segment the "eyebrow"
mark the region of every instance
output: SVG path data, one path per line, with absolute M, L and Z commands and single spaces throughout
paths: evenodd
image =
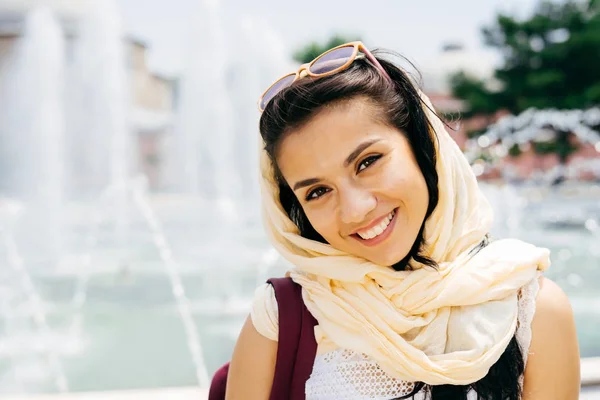
M 320 182 L 321 179 L 317 178 L 310 178 L 308 179 L 307 179 L 296 182 L 293 188 L 294 191 L 301 188 Z
M 373 140 L 367 141 L 357 146 L 357 148 L 352 152 L 350 154 L 346 159 L 344 162 L 344 167 L 346 167 L 352 163 L 363 151 L 375 143 L 381 140 L 379 139 L 375 139 Z
M 344 167 L 348 166 L 366 149 L 381 139 L 375 139 L 373 140 L 367 141 L 357 146 L 355 150 L 350 153 L 344 162 Z M 293 191 L 319 182 L 322 180 L 319 178 L 311 178 L 302 180 L 295 183 L 293 187 Z

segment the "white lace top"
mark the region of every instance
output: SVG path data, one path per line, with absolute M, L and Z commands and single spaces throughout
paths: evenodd
M 334 399 L 357 400 L 388 400 L 408 395 L 414 390 L 415 384 L 411 382 L 402 381 L 389 376 L 372 360 L 368 356 L 344 349 L 339 349 L 326 353 L 317 355 L 315 361 L 312 373 L 306 384 L 306 400 L 329 400 Z M 534 279 L 531 283 L 521 289 L 519 296 L 519 304 L 518 325 L 516 336 L 526 364 L 532 335 L 531 325 L 535 312 L 535 301 L 539 288 L 538 279 Z M 414 395 L 414 400 L 427 400 L 426 388 Z M 267 337 L 273 338 L 274 331 L 260 332 Z M 468 398 L 474 400 L 478 399 L 476 393 L 470 392 Z M 270 290 L 265 287 L 259 290 Z M 278 318 L 274 314 L 273 319 Z

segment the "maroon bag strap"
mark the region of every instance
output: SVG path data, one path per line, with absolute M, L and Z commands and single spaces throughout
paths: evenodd
M 270 396 L 270 400 L 305 400 L 305 384 L 311 374 L 316 354 L 317 346 L 314 334 L 314 328 L 317 322 L 307 309 L 303 301 L 301 287 L 289 278 L 275 278 L 268 281 L 273 287 L 278 305 L 279 325 L 278 347 L 274 377 Z M 225 400 L 225 395 L 229 364 L 228 362 L 214 374 L 209 391 L 209 400 Z
M 293 282 L 291 278 L 276 278 L 268 281 L 274 288 L 275 296 L 278 304 L 279 324 L 279 330 L 278 347 L 275 371 L 271 393 L 270 400 L 280 400 L 284 399 L 305 400 L 305 384 L 311 374 L 316 354 L 317 346 L 314 334 L 314 328 L 317 322 L 307 309 L 302 298 L 301 286 Z
M 208 400 L 225 400 L 227 380 L 229 367 L 230 363 L 227 363 L 217 370 L 213 376 L 209 389 Z

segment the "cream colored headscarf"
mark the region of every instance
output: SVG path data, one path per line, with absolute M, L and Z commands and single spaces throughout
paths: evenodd
M 439 270 L 418 267 L 413 271 L 396 271 L 340 251 L 328 245 L 300 237 L 297 227 L 288 217 L 278 200 L 278 189 L 268 155 L 262 150 L 261 159 L 264 222 L 269 238 L 280 253 L 296 267 L 291 273 L 293 280 L 302 286 L 305 304 L 318 322 L 315 333 L 319 347 L 344 348 L 369 355 L 388 375 L 407 381 L 420 381 L 429 384 L 468 384 L 482 379 L 504 351 L 517 329 L 517 291 L 549 266 L 549 251 L 518 240 L 510 239 L 494 241 L 473 256 L 468 252 L 481 242 L 490 229 L 493 213 L 490 205 L 481 192 L 468 162 L 435 114 L 426 109 L 426 113 L 436 132 L 437 170 L 439 178 L 439 203 L 425 225 L 426 254 L 439 264 Z M 424 101 L 433 109 L 428 97 L 421 93 Z

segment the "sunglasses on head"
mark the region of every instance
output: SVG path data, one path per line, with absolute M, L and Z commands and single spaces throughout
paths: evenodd
M 359 52 L 363 53 L 368 60 L 380 71 L 385 78 L 391 81 L 390 77 L 378 61 L 360 41 L 356 41 L 340 45 L 327 51 L 319 56 L 309 63 L 301 65 L 296 72 L 291 73 L 284 76 L 275 81 L 260 97 L 258 103 L 260 112 L 263 112 L 267 105 L 279 92 L 288 87 L 297 80 L 306 76 L 317 77 L 323 77 L 334 74 L 349 67 L 356 58 Z

